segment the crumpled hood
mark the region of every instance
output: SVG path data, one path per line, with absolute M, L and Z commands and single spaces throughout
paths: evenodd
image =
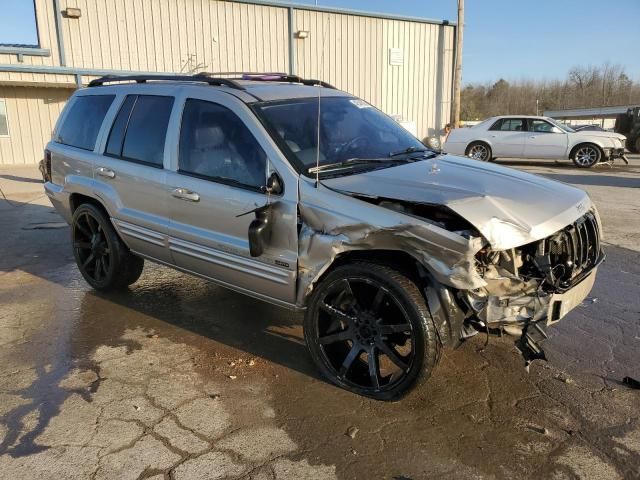
M 575 221 L 592 207 L 591 200 L 585 192 L 569 185 L 509 168 L 460 157 L 442 155 L 436 158 L 363 173 L 322 180 L 322 184 L 345 193 L 430 204 L 445 205 L 476 227 L 494 249 L 501 250 L 523 245 L 546 237 Z

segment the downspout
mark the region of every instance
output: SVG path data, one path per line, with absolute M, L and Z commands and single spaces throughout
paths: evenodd
M 289 75 L 296 75 L 295 60 L 295 43 L 294 20 L 294 7 L 287 7 L 288 13 L 288 23 L 289 45 L 288 53 L 289 55 Z
M 65 53 L 63 36 L 62 25 L 62 17 L 59 0 L 53 0 L 54 10 L 54 18 L 56 30 L 58 50 L 59 50 L 59 60 L 61 66 L 66 66 L 66 57 Z

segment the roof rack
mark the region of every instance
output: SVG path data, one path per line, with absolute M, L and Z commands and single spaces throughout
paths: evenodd
M 193 75 L 157 74 L 125 75 L 126 76 L 108 75 L 93 80 L 89 83 L 89 87 L 94 87 L 104 85 L 105 83 L 116 82 L 134 81 L 137 83 L 145 83 L 148 81 L 175 81 L 198 82 L 206 83 L 213 86 L 226 86 L 240 90 L 245 90 L 245 88 L 232 79 L 222 78 L 214 78 L 206 74 L 201 73 Z
M 335 89 L 336 87 L 326 82 L 315 79 L 305 79 L 299 76 L 280 72 L 217 72 L 213 73 L 209 72 L 200 72 L 199 75 L 209 78 L 220 75 L 235 76 L 233 80 L 245 80 L 271 82 L 283 82 L 298 83 L 309 86 L 321 86 L 327 88 Z

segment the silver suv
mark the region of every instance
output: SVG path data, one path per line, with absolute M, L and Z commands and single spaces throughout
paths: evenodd
M 579 189 L 532 175 L 430 150 L 386 115 L 364 101 L 319 81 L 284 75 L 247 75 L 234 79 L 200 73 L 194 76 L 105 77 L 76 92 L 65 107 L 45 152 L 46 191 L 54 206 L 71 225 L 73 249 L 79 270 L 90 285 L 99 291 L 125 288 L 139 279 L 146 258 L 280 306 L 305 312 L 304 335 L 311 355 L 324 375 L 336 384 L 359 394 L 385 400 L 397 398 L 430 376 L 444 347 L 453 347 L 479 331 L 513 334 L 528 360 L 544 356 L 536 341 L 547 325 L 559 320 L 586 297 L 593 284 L 597 267 L 604 257 L 600 243 L 600 220 L 588 196 Z

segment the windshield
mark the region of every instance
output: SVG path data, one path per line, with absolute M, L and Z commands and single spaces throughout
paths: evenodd
M 551 123 L 559 128 L 564 131 L 570 133 L 575 133 L 575 130 L 571 128 L 565 124 L 557 121 L 553 119 L 549 118 L 550 123 Z
M 319 166 L 326 165 L 357 159 L 373 159 L 384 161 L 395 155 L 427 150 L 424 145 L 394 120 L 361 99 L 349 97 L 322 98 L 320 107 Z M 257 109 L 259 114 L 290 152 L 304 173 L 308 173 L 316 164 L 318 137 L 318 98 L 306 98 L 259 105 Z

